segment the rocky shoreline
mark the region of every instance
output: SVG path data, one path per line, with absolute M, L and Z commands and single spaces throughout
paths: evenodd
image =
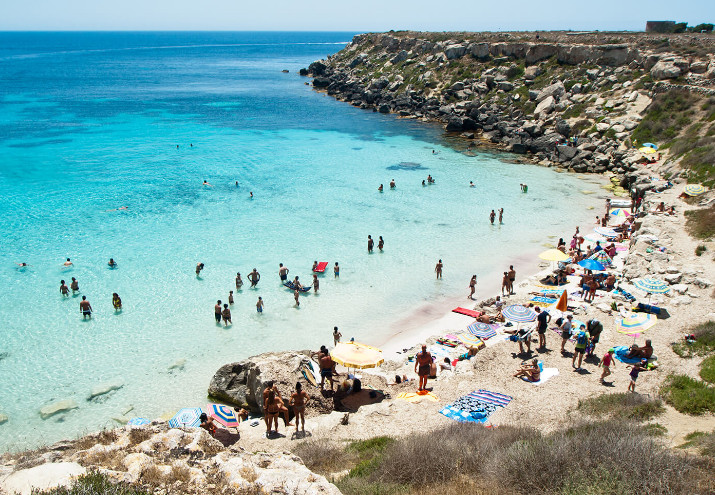
M 712 37 L 699 40 L 706 48 L 702 55 L 687 57 L 632 41 L 623 43 L 620 37 L 606 39 L 583 36 L 574 39 L 534 40 L 532 34 L 454 33 L 391 33 L 359 34 L 340 52 L 301 70 L 301 75 L 313 77 L 313 87 L 350 104 L 371 111 L 440 123 L 446 131 L 480 144 L 489 143 L 505 151 L 523 155 L 533 162 L 580 172 L 600 173 L 610 171 L 622 174 L 633 170 L 645 159 L 632 146 L 631 135 L 656 92 L 670 86 L 664 83 L 659 90 L 659 81 L 677 81 L 681 87 L 708 93 L 715 77 L 715 59 L 712 53 Z

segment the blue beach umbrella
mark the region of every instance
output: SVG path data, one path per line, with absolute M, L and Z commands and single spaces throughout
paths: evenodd
M 169 421 L 168 423 L 170 427 L 197 427 L 201 424 L 200 419 L 202 412 L 201 408 L 195 407 L 197 408 L 183 408 L 176 413 Z
M 597 261 L 589 258 L 579 261 L 578 264 L 579 265 L 586 269 L 596 271 L 601 271 L 605 269 L 604 265 Z
M 536 312 L 528 308 L 521 305 L 510 305 L 503 309 L 502 314 L 505 318 L 518 323 L 525 322 L 531 322 L 536 320 L 537 316 Z
M 658 150 L 658 146 L 656 144 L 652 143 L 643 143 L 642 147 L 649 147 L 655 150 Z
M 670 288 L 667 283 L 657 279 L 653 278 L 643 278 L 635 281 L 634 286 L 639 289 L 651 294 L 663 294 L 669 292 Z
M 144 425 L 149 424 L 152 422 L 150 420 L 145 418 L 136 417 L 131 419 L 130 419 L 127 424 L 133 426 L 140 426 Z

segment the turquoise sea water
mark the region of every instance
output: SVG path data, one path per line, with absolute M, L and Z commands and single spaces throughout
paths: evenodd
M 212 374 L 220 365 L 268 350 L 312 348 L 331 343 L 332 328 L 339 325 L 344 337 L 377 344 L 388 338 L 391 326 L 421 304 L 443 304 L 445 313 L 455 299 L 463 300 L 472 273 L 482 278 L 505 269 L 504 261 L 526 251 L 539 251 L 548 234 L 563 235 L 592 216 L 584 207 L 601 203 L 597 196 L 580 193 L 597 186 L 580 178 L 529 165 L 509 164 L 499 155 L 483 153 L 471 158 L 446 146 L 439 128 L 356 109 L 313 91 L 297 73 L 298 69 L 341 48 L 353 33 L 0 33 L 0 235 L 4 242 L 0 255 L 0 412 L 10 417 L 0 428 L 0 451 L 50 442 L 114 424 L 111 418 L 134 406 L 128 416 L 155 417 L 183 406 L 201 406 Z M 296 309 L 292 294 L 280 285 L 277 274 L 279 261 L 308 283 L 313 260 L 330 262 L 318 294 L 305 295 Z M 215 325 L 212 308 L 218 298 L 226 302 L 237 271 L 245 277 L 255 266 L 263 276 L 256 290 L 245 285 L 235 295 L 232 327 Z M 42 421 L 37 411 L 44 405 L 62 399 L 75 399 L 79 409 Z M 86 400 L 93 386 L 115 380 L 125 383 L 121 389 L 95 401 Z M 60 279 L 78 278 L 82 294 L 64 299 L 59 292 Z M 366 235 L 385 237 L 385 252 L 366 253 Z M 94 318 L 84 322 L 79 314 L 79 295 L 86 295 L 94 309 Z M 505 224 L 490 226 L 489 210 L 505 207 Z M 445 265 L 444 279 L 436 283 L 432 269 L 440 257 Z M 110 302 L 113 291 L 121 295 L 125 308 L 116 314 Z M 259 295 L 265 300 L 265 313 L 258 315 L 254 306 Z M 428 173 L 437 179 L 435 186 L 421 187 Z M 342 266 L 339 280 L 331 274 L 335 260 Z M 200 279 L 193 273 L 197 262 L 206 263 Z M 178 360 L 185 360 L 184 369 L 167 369 Z M 530 193 L 521 194 L 519 184 L 527 181 Z M 61 265 L 68 256 L 75 264 L 69 270 Z M 118 269 L 107 268 L 110 256 L 118 262 Z M 386 187 L 394 177 L 397 190 Z

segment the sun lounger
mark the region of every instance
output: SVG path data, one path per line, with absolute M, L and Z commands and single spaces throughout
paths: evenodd
M 451 311 L 456 313 L 461 314 L 475 318 L 481 316 L 482 312 L 461 307 L 456 308 Z
M 328 262 L 320 262 L 313 271 L 315 272 L 322 273 L 323 273 L 328 265 Z

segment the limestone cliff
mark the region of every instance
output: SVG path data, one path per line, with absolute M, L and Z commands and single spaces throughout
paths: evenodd
M 544 164 L 555 164 L 578 172 L 631 171 L 642 156 L 633 150 L 631 135 L 657 92 L 677 87 L 707 95 L 715 95 L 715 37 L 705 35 L 653 36 L 633 33 L 437 33 L 392 32 L 357 35 L 342 51 L 324 60 L 314 62 L 300 74 L 313 76 L 313 86 L 339 99 L 369 110 L 442 123 L 446 131 L 457 133 L 468 139 L 478 138 L 508 151 L 519 153 Z

